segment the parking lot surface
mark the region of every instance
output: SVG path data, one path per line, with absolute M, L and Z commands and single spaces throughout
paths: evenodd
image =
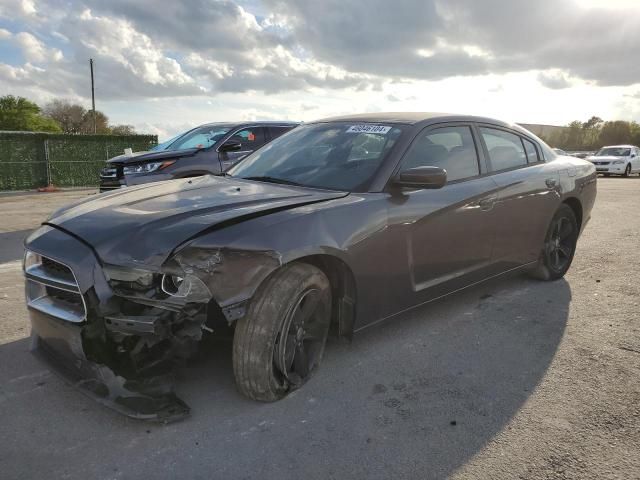
M 22 238 L 58 206 L 94 193 L 89 190 L 46 194 L 0 195 L 0 446 L 0 479 L 45 478 L 184 478 L 335 479 L 350 478 L 571 479 L 640 478 L 640 178 L 599 178 L 599 194 L 591 221 L 579 243 L 575 261 L 565 280 L 545 284 L 520 275 L 493 281 L 420 308 L 357 336 L 352 343 L 330 340 L 321 369 L 306 386 L 278 403 L 262 404 L 244 399 L 234 388 L 229 340 L 213 338 L 205 342 L 192 366 L 179 372 L 178 393 L 192 408 L 192 417 L 167 426 L 130 420 L 100 406 L 67 385 L 29 353 L 29 324 L 24 304 L 20 266 Z

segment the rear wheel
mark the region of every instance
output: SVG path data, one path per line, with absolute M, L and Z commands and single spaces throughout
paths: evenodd
M 283 397 L 290 391 L 303 385 L 316 370 L 322 358 L 329 330 L 331 310 L 331 291 L 329 281 L 322 271 L 309 264 L 295 263 L 281 269 L 272 276 L 253 298 L 247 315 L 237 323 L 234 336 L 233 355 L 234 374 L 239 391 L 249 398 L 261 401 L 274 401 Z
M 543 280 L 556 280 L 562 278 L 566 273 L 571 265 L 575 252 L 578 236 L 578 227 L 575 214 L 571 208 L 564 203 L 556 212 L 549 226 L 537 268 L 534 270 L 533 275 L 537 278 Z

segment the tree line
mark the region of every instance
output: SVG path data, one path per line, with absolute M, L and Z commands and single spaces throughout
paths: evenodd
M 73 134 L 94 134 L 93 111 L 85 109 L 82 105 L 73 103 L 67 100 L 54 100 L 41 107 L 26 98 L 12 95 L 0 96 L 0 131 L 26 131 Z M 107 116 L 102 112 L 96 110 L 95 114 L 96 134 L 131 135 L 136 133 L 133 125 L 111 125 Z
M 558 129 L 544 139 L 547 143 L 556 148 L 573 151 L 593 151 L 597 150 L 603 146 L 625 144 L 640 145 L 640 124 L 636 122 L 618 121 L 604 121 L 599 117 L 593 116 L 587 122 L 574 121 L 562 129 Z

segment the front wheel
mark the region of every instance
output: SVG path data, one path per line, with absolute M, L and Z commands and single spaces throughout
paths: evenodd
M 572 209 L 564 203 L 556 212 L 551 222 L 547 232 L 538 265 L 532 273 L 536 278 L 549 281 L 560 279 L 564 276 L 570 267 L 574 256 L 579 232 L 576 217 Z
M 331 291 L 329 281 L 322 271 L 312 265 L 301 263 L 294 263 L 284 267 L 267 280 L 252 299 L 248 312 L 236 325 L 233 346 L 233 366 L 237 387 L 241 393 L 250 398 L 261 401 L 276 401 L 307 381 L 317 368 L 322 358 L 330 326 L 331 304 Z
M 629 163 L 626 167 L 625 171 L 623 175 L 625 177 L 629 177 L 631 173 L 631 166 Z

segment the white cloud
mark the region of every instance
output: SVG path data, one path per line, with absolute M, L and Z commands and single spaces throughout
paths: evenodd
M 540 72 L 537 77 L 539 82 L 544 86 L 550 89 L 557 89 L 555 90 L 570 88 L 572 84 L 570 80 L 564 72 L 556 70 Z
M 10 20 L 0 32 L 0 40 L 17 54 L 0 61 L 0 91 L 24 95 L 39 101 L 59 97 L 88 100 L 88 58 L 94 58 L 98 105 L 117 123 L 129 123 L 167 136 L 188 125 L 210 121 L 258 118 L 310 119 L 367 110 L 442 110 L 475 113 L 527 122 L 562 123 L 596 114 L 605 117 L 617 114 L 638 118 L 637 83 L 640 71 L 640 4 L 623 0 L 482 0 L 369 0 L 366 5 L 342 0 L 272 0 L 244 1 L 241 6 L 231 0 L 193 0 L 171 3 L 160 0 L 0 0 L 0 17 Z
M 63 59 L 63 54 L 59 49 L 47 47 L 44 43 L 32 34 L 27 32 L 21 32 L 14 34 L 6 29 L 0 29 L 0 39 L 8 42 L 16 46 L 21 52 L 27 63 L 41 63 L 49 61 L 57 62 Z
M 37 9 L 33 0 L 3 0 L 0 4 L 0 17 L 14 19 L 26 16 L 32 16 L 37 13 Z

